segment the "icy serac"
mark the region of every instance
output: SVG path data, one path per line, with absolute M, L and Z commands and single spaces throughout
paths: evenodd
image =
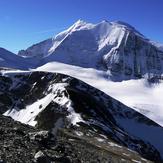
M 156 77 L 161 78 L 162 73 L 163 69 L 162 67 L 163 59 L 163 52 L 158 44 L 153 43 L 141 34 L 133 27 L 125 23 L 119 21 L 113 22 L 103 21 L 97 24 L 92 24 L 79 20 L 72 26 L 69 29 L 62 32 L 53 38 L 44 41 L 40 43 L 34 45 L 25 50 L 20 51 L 18 55 L 26 57 L 33 57 L 41 59 L 38 65 L 42 65 L 48 62 L 55 61 L 87 68 L 95 68 L 100 70 L 104 70 L 108 72 L 108 76 L 113 80 L 117 80 L 119 81 L 129 79 L 145 77 L 149 79 Z

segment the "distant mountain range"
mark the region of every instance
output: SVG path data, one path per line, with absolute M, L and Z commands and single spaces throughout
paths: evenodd
M 107 152 L 112 145 L 120 152 L 112 161 L 124 159 L 129 162 L 149 162 L 141 157 L 155 162 L 159 162 L 163 161 L 163 145 L 161 140 L 163 136 L 163 119 L 163 106 L 162 102 L 163 88 L 163 46 L 148 39 L 129 24 L 120 21 L 114 22 L 103 21 L 97 24 L 87 23 L 81 20 L 79 20 L 68 29 L 49 39 L 31 46 L 25 50 L 20 50 L 18 54 L 14 54 L 0 47 L 0 113 L 6 116 L 10 116 L 17 121 L 34 126 L 40 130 L 47 130 L 56 136 L 59 131 L 67 135 L 75 136 L 81 141 L 85 141 L 90 144 L 100 145 L 99 148 Z M 112 148 L 111 150 L 112 156 L 116 154 Z M 98 156 L 102 162 L 102 156 Z M 81 161 L 84 159 L 80 156 Z M 79 158 L 80 149 L 78 155 Z

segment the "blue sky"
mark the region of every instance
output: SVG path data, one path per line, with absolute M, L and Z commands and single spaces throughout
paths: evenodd
M 163 42 L 163 0 L 0 0 L 0 47 L 3 47 L 11 51 L 16 52 L 21 49 L 24 49 L 28 47 L 33 44 L 53 36 L 59 32 L 65 29 L 71 25 L 80 18 L 88 22 L 97 23 L 105 19 L 112 21 L 115 20 L 119 20 L 124 21 L 132 25 L 142 33 L 149 38 L 156 41 Z

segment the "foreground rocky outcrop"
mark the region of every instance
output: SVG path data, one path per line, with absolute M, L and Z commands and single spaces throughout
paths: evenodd
M 65 163 L 96 162 L 103 162 L 101 163 L 110 162 L 116 163 L 119 162 L 133 162 L 131 161 L 151 162 L 142 158 L 136 153 L 114 143 L 114 142 L 110 141 L 111 144 L 107 146 L 103 143 L 93 142 L 85 137 L 82 137 L 78 135 L 74 135 L 68 130 L 60 130 L 56 136 L 54 136 L 47 131 L 43 131 L 20 123 L 15 121 L 10 118 L 0 115 L 0 162 L 3 163 L 53 163 L 51 162 L 60 163 Z M 113 143 L 115 146 L 114 148 Z

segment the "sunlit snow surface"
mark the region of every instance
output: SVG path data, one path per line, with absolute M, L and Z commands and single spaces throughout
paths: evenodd
M 150 118 L 151 119 L 162 126 L 163 126 L 163 104 L 162 100 L 163 94 L 163 82 L 162 82 L 158 84 L 150 85 L 147 81 L 143 79 L 137 80 L 131 80 L 119 82 L 113 82 L 108 79 L 107 76 L 106 72 L 97 70 L 90 68 L 83 68 L 56 62 L 52 62 L 44 65 L 45 66 L 40 67 L 32 71 L 44 71 L 62 73 L 79 79 L 91 85 L 118 100 L 130 107 L 131 107 Z

